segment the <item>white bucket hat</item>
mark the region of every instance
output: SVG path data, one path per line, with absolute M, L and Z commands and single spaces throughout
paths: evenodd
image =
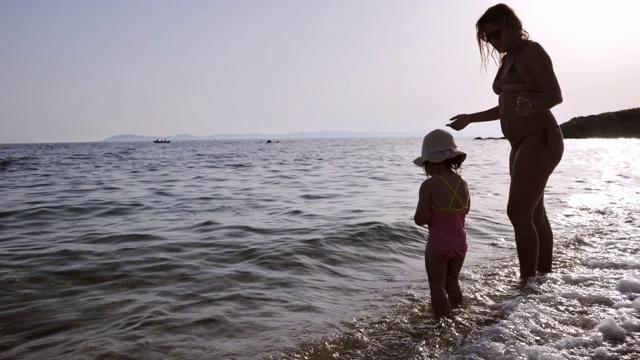
M 418 166 L 422 166 L 424 161 L 435 163 L 439 163 L 448 159 L 456 157 L 461 155 L 464 156 L 462 160 L 466 159 L 466 152 L 458 151 L 453 136 L 447 131 L 440 129 L 436 129 L 427 134 L 423 139 L 422 150 L 422 155 L 414 160 L 413 163 Z

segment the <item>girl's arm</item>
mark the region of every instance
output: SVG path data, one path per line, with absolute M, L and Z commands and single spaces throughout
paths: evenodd
M 466 213 L 468 214 L 471 208 L 471 194 L 470 194 L 467 182 L 465 180 L 464 184 L 465 184 L 466 191 L 468 195 L 467 204 L 467 208 Z
M 430 213 L 430 200 L 431 190 L 426 180 L 425 180 L 420 187 L 419 194 L 419 198 L 414 218 L 415 224 L 422 226 L 427 224 L 429 219 Z

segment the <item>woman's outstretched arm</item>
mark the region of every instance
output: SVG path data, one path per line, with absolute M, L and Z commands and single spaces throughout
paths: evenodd
M 498 120 L 500 117 L 500 113 L 499 108 L 500 107 L 496 106 L 492 108 L 485 111 L 475 113 L 471 114 L 460 114 L 455 116 L 450 119 L 450 123 L 446 125 L 457 131 L 464 129 L 467 125 L 471 123 Z

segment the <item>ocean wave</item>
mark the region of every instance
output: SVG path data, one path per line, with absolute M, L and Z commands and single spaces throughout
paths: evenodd
M 509 171 L 495 160 L 508 158 L 508 143 L 460 141 L 470 155 L 463 170 L 475 200 L 467 220 L 469 250 L 460 279 L 466 299 L 450 318 L 436 318 L 431 311 L 423 256 L 428 229 L 413 224 L 417 190 L 425 175 L 410 164 L 421 139 L 417 139 L 293 140 L 274 148 L 257 142 L 177 142 L 170 147 L 128 143 L 3 146 L 5 169 L 1 170 L 0 255 L 0 358 L 42 359 L 148 358 L 419 359 L 518 359 L 522 358 L 603 359 L 637 359 L 640 335 L 640 269 L 638 265 L 638 172 L 630 157 L 612 159 L 607 141 L 566 142 L 567 156 L 551 178 L 546 199 L 547 210 L 556 235 L 554 271 L 520 288 L 513 230 L 505 213 Z M 361 162 L 361 158 L 376 158 L 375 164 Z M 627 142 L 631 154 L 639 144 Z

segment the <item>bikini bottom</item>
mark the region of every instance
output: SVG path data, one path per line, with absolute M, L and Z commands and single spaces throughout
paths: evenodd
M 548 143 L 549 131 L 557 128 L 560 129 L 560 125 L 555 125 L 550 127 L 539 130 L 526 135 L 517 142 L 512 148 L 516 149 L 520 147 L 520 145 L 530 137 L 536 135 L 536 134 L 540 134 L 540 139 L 542 144 L 548 147 Z

